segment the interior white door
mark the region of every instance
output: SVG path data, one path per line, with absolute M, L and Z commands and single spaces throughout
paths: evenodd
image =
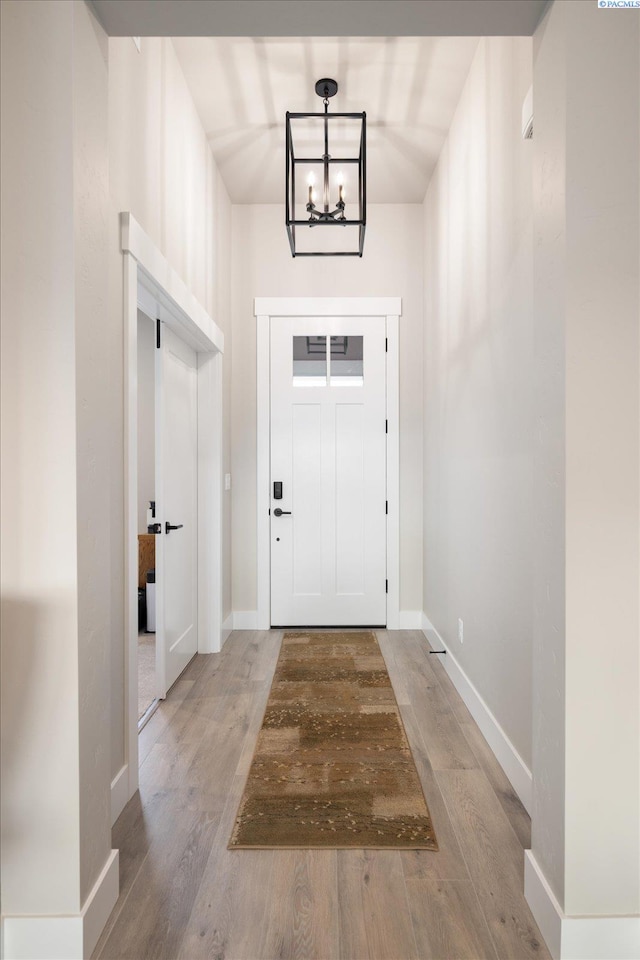
M 386 623 L 386 382 L 385 318 L 307 318 L 271 318 L 270 350 L 271 436 L 271 624 L 281 626 L 306 625 L 382 625 Z
M 161 524 L 156 541 L 156 654 L 157 696 L 162 699 L 197 651 L 197 357 L 196 352 L 162 324 L 160 348 L 156 350 L 156 520 Z

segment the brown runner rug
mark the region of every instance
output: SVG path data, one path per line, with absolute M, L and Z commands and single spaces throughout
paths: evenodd
M 432 823 L 382 654 L 374 632 L 285 632 L 263 722 L 229 848 L 381 848 L 438 849 Z

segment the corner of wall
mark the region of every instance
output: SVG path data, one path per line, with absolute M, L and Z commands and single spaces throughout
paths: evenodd
M 565 915 L 558 902 L 532 851 L 526 849 L 524 869 L 524 892 L 533 916 L 554 960 L 610 960 L 614 957 L 618 960 L 636 960 L 640 955 L 640 916 L 590 916 L 574 917 Z
M 79 914 L 62 916 L 6 916 L 2 918 L 2 957 L 8 960 L 31 960 L 45 956 L 49 960 L 82 960 L 91 956 L 118 898 L 119 892 L 119 850 L 111 850 L 104 865 Z

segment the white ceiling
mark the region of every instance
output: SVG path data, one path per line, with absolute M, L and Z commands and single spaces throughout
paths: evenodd
M 478 42 L 476 37 L 403 37 L 265 38 L 173 37 L 173 43 L 227 189 L 234 203 L 282 203 L 284 194 L 284 132 L 286 112 L 322 111 L 322 103 L 313 90 L 316 81 L 322 77 L 334 77 L 341 87 L 329 110 L 367 113 L 368 202 L 373 203 L 421 202 L 445 139 Z
M 289 0 L 89 0 L 109 36 L 171 36 L 226 185 L 234 202 L 284 202 L 284 111 L 317 110 L 321 106 L 313 91 L 315 81 L 324 75 L 336 78 L 341 90 L 331 107 L 338 111 L 367 111 L 369 202 L 421 202 L 439 154 L 480 36 L 532 36 L 550 0 Z
M 321 0 L 175 0 L 90 0 L 109 36 L 326 36 L 420 36 L 531 36 L 550 0 Z

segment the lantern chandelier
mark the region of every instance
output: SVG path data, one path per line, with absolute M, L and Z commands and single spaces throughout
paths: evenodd
M 366 115 L 364 111 L 359 113 L 329 113 L 329 100 L 339 91 L 336 80 L 325 78 L 315 84 L 316 94 L 323 99 L 324 113 L 286 113 L 286 224 L 292 256 L 362 256 L 366 225 Z

